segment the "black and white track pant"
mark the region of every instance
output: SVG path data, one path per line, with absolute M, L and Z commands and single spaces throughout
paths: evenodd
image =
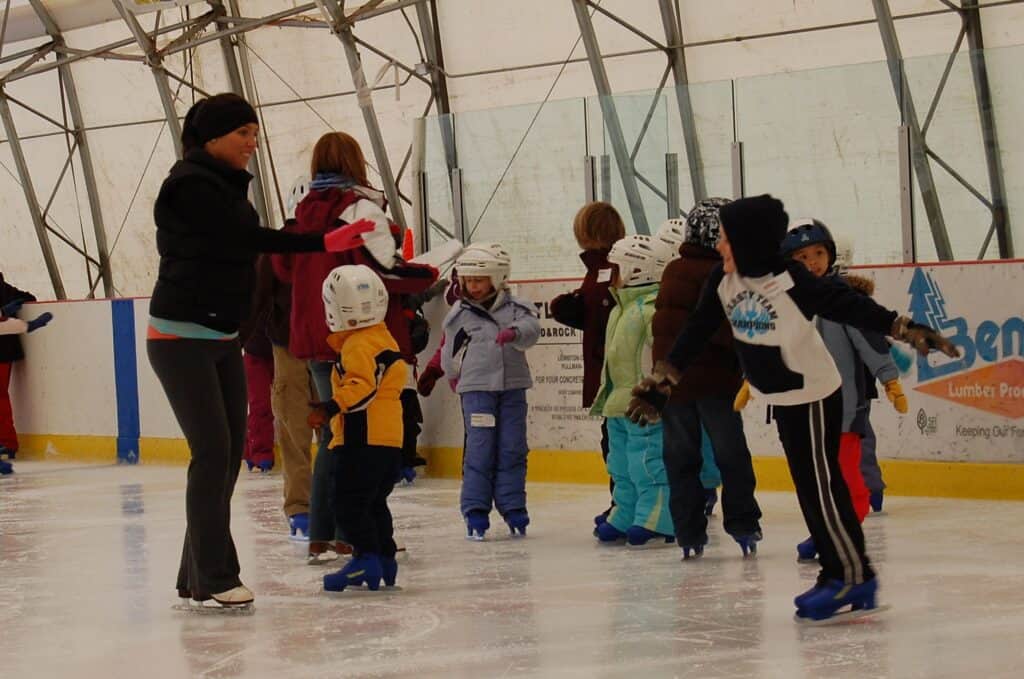
M 842 392 L 838 390 L 823 400 L 794 406 L 773 406 L 773 414 L 795 486 L 803 516 L 819 553 L 822 577 L 851 584 L 858 584 L 875 577 L 865 550 L 863 532 L 853 508 L 848 489 L 841 473 L 838 460 L 842 418 Z

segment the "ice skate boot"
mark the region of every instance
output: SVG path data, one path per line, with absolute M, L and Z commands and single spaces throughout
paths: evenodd
M 797 551 L 798 555 L 797 562 L 802 563 L 813 562 L 817 560 L 817 551 L 816 546 L 812 537 L 811 536 L 797 545 Z
M 6 461 L 0 460 L 0 475 L 9 475 L 13 473 L 13 467 L 10 463 Z
M 245 460 L 249 473 L 269 473 L 273 467 L 273 460 L 264 460 L 257 462 L 253 462 L 247 459 Z
M 752 533 L 744 535 L 734 535 L 733 537 L 739 545 L 742 551 L 744 558 L 756 556 L 757 548 L 757 543 L 763 539 L 763 535 L 759 530 Z
M 399 470 L 399 474 L 395 485 L 412 485 L 417 477 L 417 473 L 414 467 L 403 467 Z
M 190 598 L 188 602 L 188 611 L 203 614 L 251 614 L 253 611 L 254 595 L 244 584 L 225 591 L 214 594 L 207 598 L 199 600 Z M 179 600 L 184 604 L 183 590 L 179 590 Z
M 382 574 L 382 578 L 385 586 L 390 587 L 394 587 L 396 582 L 398 567 L 398 563 L 394 557 L 381 557 L 380 560 Z
M 802 624 L 823 625 L 866 616 L 886 609 L 877 605 L 876 596 L 878 587 L 877 578 L 855 585 L 849 585 L 837 580 L 829 580 L 817 587 L 811 592 L 796 598 L 799 603 L 796 614 L 796 621 Z
M 290 529 L 290 539 L 297 541 L 309 541 L 309 517 L 308 513 L 298 513 L 288 517 L 288 521 Z
M 526 528 L 530 521 L 527 511 L 524 509 L 518 509 L 507 512 L 504 518 L 509 528 L 512 537 L 526 537 Z
M 627 543 L 630 548 L 637 549 L 647 549 L 670 546 L 675 544 L 675 539 L 674 535 L 667 535 L 655 532 L 641 526 L 633 526 L 626 530 Z
M 338 592 L 343 591 L 346 587 L 357 586 L 365 584 L 370 591 L 378 591 L 383 575 L 382 565 L 378 554 L 363 554 L 354 557 L 339 571 L 325 575 L 323 579 L 323 586 L 325 591 Z
M 869 502 L 873 513 L 883 513 L 883 508 L 884 492 L 880 490 L 881 491 L 875 491 L 870 493 Z
M 490 528 L 488 513 L 480 510 L 474 510 L 469 512 L 465 515 L 465 519 L 467 527 L 467 540 L 484 541 L 486 531 Z
M 718 496 L 717 489 L 713 488 L 704 490 L 705 498 L 705 503 L 704 512 L 705 516 L 712 516 L 714 508 L 718 501 Z
M 593 534 L 598 540 L 600 544 L 609 545 L 620 545 L 625 543 L 627 536 L 625 532 L 620 531 L 616 528 L 611 523 L 606 521 L 600 524 L 594 529 Z
M 704 553 L 704 549 L 708 541 L 706 536 L 703 541 L 695 544 L 685 545 L 681 545 L 683 552 L 683 561 L 701 558 Z
M 594 523 L 595 527 L 599 526 L 607 521 L 609 515 L 613 508 L 609 507 L 609 508 L 594 517 Z
M 12 449 L 5 446 L 0 446 L 0 457 L 5 457 L 13 461 L 16 457 L 16 451 Z
M 307 563 L 311 565 L 318 565 L 330 562 L 336 560 L 339 554 L 332 542 L 326 541 L 310 541 L 307 554 Z

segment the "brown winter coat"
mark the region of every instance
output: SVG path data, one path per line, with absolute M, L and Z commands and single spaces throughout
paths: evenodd
M 715 250 L 691 244 L 685 242 L 680 248 L 681 257 L 671 262 L 663 274 L 652 323 L 653 345 L 653 357 L 655 361 L 665 358 L 696 307 L 707 279 L 715 267 L 720 264 L 721 258 Z M 728 320 L 723 322 L 703 351 L 684 371 L 679 383 L 673 390 L 671 401 L 684 403 L 711 397 L 733 397 L 742 381 L 739 365 L 732 347 L 732 333 Z

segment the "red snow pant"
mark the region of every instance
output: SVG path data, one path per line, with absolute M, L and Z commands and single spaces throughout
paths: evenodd
M 859 521 L 863 522 L 869 511 L 870 493 L 864 481 L 860 466 L 862 452 L 861 447 L 861 435 L 854 433 L 847 432 L 840 435 L 839 463 L 843 477 L 848 488 L 854 510 Z
M 247 382 L 248 404 L 247 430 L 244 457 L 252 466 L 257 466 L 262 462 L 274 463 L 274 419 L 271 403 L 271 386 L 273 379 L 273 358 L 244 353 L 244 363 Z
M 0 362 L 0 446 L 16 452 L 19 446 L 18 439 L 13 420 L 13 414 L 9 391 L 11 372 L 13 364 L 9 362 Z

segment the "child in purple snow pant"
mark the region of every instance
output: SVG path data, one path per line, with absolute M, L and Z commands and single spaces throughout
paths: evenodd
M 489 512 L 493 504 L 502 516 L 513 510 L 524 510 L 526 506 L 526 492 L 525 488 L 528 450 L 526 434 L 527 401 L 525 388 L 494 392 L 476 391 L 462 393 L 461 398 L 466 436 L 463 463 L 463 477 L 460 504 L 463 516 L 474 510 Z

